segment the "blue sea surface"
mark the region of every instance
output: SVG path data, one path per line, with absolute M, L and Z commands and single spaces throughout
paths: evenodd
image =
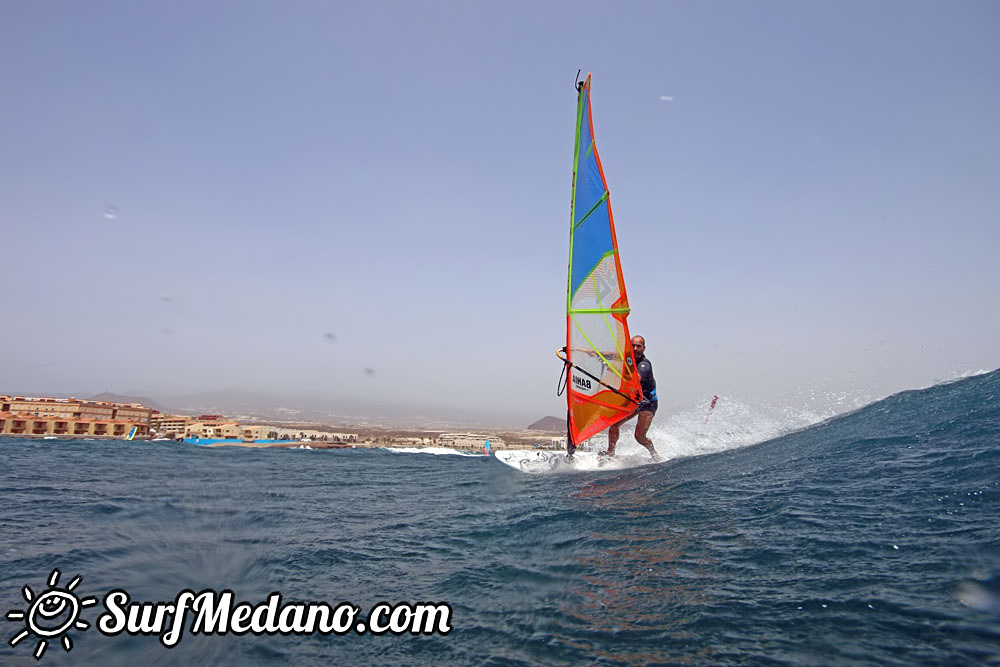
M 378 449 L 327 450 L 212 448 L 165 442 L 0 440 L 0 613 L 29 610 L 25 585 L 36 597 L 47 589 L 51 570 L 59 569 L 61 587 L 80 575 L 74 593 L 82 598 L 124 588 L 134 601 L 172 601 L 181 590 L 231 589 L 238 600 L 260 603 L 276 590 L 287 600 L 352 602 L 365 611 L 380 602 L 447 602 L 452 610 L 448 635 L 186 635 L 173 649 L 162 646 L 157 635 L 105 636 L 96 628 L 101 602 L 80 612 L 89 629 L 70 628 L 71 651 L 54 637 L 39 662 L 46 664 L 167 664 L 646 665 L 979 665 L 1000 663 L 1000 371 L 887 398 L 859 410 L 761 443 L 622 470 L 550 475 L 521 473 L 489 457 L 407 454 Z M 39 636 L 30 633 L 13 647 L 7 642 L 27 628 L 25 619 L 1 622 L 0 663 L 32 665 Z

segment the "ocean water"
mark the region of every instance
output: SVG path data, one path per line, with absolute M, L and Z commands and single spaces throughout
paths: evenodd
M 4 614 L 0 664 L 258 664 L 557 665 L 561 664 L 828 665 L 1000 665 L 1000 371 L 887 398 L 845 415 L 808 425 L 722 401 L 707 424 L 702 414 L 657 417 L 654 440 L 671 461 L 591 473 L 527 474 L 491 458 L 380 450 L 293 450 L 196 447 L 177 443 L 0 440 L 0 605 Z M 108 636 L 97 627 L 105 593 L 123 588 L 135 602 L 173 601 L 181 590 L 232 590 L 236 600 L 260 605 L 275 591 L 286 601 L 351 602 L 365 613 L 378 603 L 447 603 L 451 610 L 448 634 L 184 635 L 172 649 L 162 646 L 158 633 Z M 75 576 L 73 596 L 98 600 L 75 616 L 88 624 L 49 637 L 40 662 L 32 656 L 43 637 L 30 628 L 31 602 L 47 591 L 53 569 L 63 590 Z M 624 438 L 620 452 L 638 446 Z

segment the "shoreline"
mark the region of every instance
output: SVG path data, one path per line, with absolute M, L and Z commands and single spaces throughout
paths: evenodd
M 366 441 L 353 443 L 345 443 L 303 439 L 293 440 L 257 440 L 251 441 L 235 439 L 191 438 L 164 438 L 136 437 L 130 441 L 118 436 L 60 436 L 28 434 L 2 434 L 0 438 L 8 438 L 21 440 L 102 441 L 113 441 L 155 443 L 180 443 L 203 447 L 227 447 L 238 446 L 252 448 L 298 449 L 307 447 L 314 450 L 327 449 L 373 449 L 377 448 L 400 449 L 412 449 L 445 448 L 457 451 L 479 452 L 482 448 L 448 446 L 435 443 L 387 442 Z M 527 449 L 553 450 L 562 448 L 551 444 L 551 438 L 556 437 L 550 432 L 496 432 L 488 435 L 501 438 L 503 444 L 491 445 L 491 451 Z M 389 439 L 383 432 L 378 439 Z

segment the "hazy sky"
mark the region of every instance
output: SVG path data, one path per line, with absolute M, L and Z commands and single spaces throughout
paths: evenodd
M 229 388 L 358 398 L 536 416 L 565 414 L 555 350 L 563 344 L 576 72 L 593 72 L 594 129 L 609 183 L 632 310 L 631 329 L 645 336 L 666 410 L 691 408 L 720 393 L 783 405 L 811 395 L 883 395 L 1000 364 L 1000 4 L 987 0 L 570 2 L 62 1 L 0 0 L 0 255 L 3 269 L 0 393 L 129 392 L 166 396 Z

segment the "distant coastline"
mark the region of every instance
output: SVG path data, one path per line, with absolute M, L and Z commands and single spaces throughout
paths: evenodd
M 502 431 L 468 435 L 482 439 L 479 446 L 457 446 L 442 442 L 430 435 L 422 442 L 414 442 L 409 439 L 382 435 L 375 436 L 373 440 L 361 440 L 350 444 L 305 438 L 294 440 L 253 440 L 214 438 L 183 438 L 137 437 L 132 440 L 154 444 L 171 442 L 213 447 L 238 446 L 253 448 L 300 448 L 305 445 L 312 449 L 355 449 L 392 448 L 445 448 L 463 451 L 479 451 L 484 448 L 486 439 L 490 441 L 490 450 L 515 449 L 562 449 L 565 445 L 557 434 L 540 432 L 535 433 Z M 117 436 L 97 436 L 47 435 L 0 433 L 0 437 L 19 440 L 58 440 L 107 441 L 124 440 Z
M 337 426 L 313 422 L 264 421 L 249 415 L 246 424 L 220 414 L 183 415 L 167 414 L 126 397 L 106 393 L 87 399 L 0 395 L 0 437 L 52 440 L 57 439 L 106 440 L 128 439 L 128 433 L 134 433 L 134 439 L 154 442 L 175 441 L 199 445 L 291 448 L 306 445 L 314 449 L 373 447 L 439 447 L 469 451 L 484 450 L 489 441 L 489 449 L 560 448 L 565 445 L 564 432 L 550 428 L 561 424 L 557 418 L 546 417 L 523 429 L 478 429 L 474 431 L 450 432 L 443 429 L 403 428 L 374 424 Z

